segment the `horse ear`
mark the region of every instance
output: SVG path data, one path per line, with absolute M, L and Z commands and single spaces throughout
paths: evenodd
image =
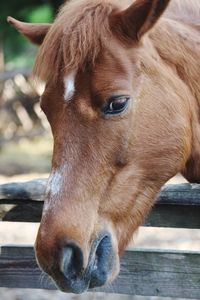
M 41 45 L 47 33 L 51 26 L 51 24 L 35 24 L 22 22 L 10 17 L 7 18 L 8 23 L 9 23 L 13 26 L 21 33 L 26 37 L 33 43 L 37 45 Z
M 136 0 L 133 4 L 123 11 L 117 12 L 112 15 L 110 21 L 111 27 L 114 32 L 121 38 L 130 42 L 139 41 L 143 35 L 149 31 L 153 27 L 160 17 L 165 10 L 170 0 Z

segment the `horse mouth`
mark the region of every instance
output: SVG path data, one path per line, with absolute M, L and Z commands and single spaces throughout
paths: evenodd
M 51 277 L 57 286 L 61 291 L 69 293 L 80 294 L 85 292 L 89 289 L 100 287 L 106 285 L 106 283 L 110 282 L 113 277 L 116 277 L 118 270 L 117 266 L 119 265 L 119 259 L 113 248 L 111 240 L 111 236 L 108 234 L 103 234 L 98 239 L 93 242 L 90 253 L 87 267 L 84 269 L 79 267 L 79 271 L 72 266 L 61 268 L 52 268 L 48 273 Z M 66 254 L 63 258 L 66 259 Z

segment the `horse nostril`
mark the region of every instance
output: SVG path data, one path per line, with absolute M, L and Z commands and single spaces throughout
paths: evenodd
M 74 279 L 80 275 L 82 273 L 83 269 L 83 254 L 81 249 L 76 245 L 72 243 L 68 244 L 66 244 L 62 249 L 61 259 L 60 266 L 61 271 L 65 276 L 66 278 L 70 279 Z
M 112 268 L 113 258 L 113 252 L 111 239 L 110 235 L 105 235 L 98 244 L 97 248 L 96 249 L 93 267 L 91 277 L 90 288 L 94 287 L 101 286 L 105 284 L 107 280 L 109 272 Z

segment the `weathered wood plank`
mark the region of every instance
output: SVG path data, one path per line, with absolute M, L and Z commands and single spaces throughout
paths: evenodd
M 124 256 L 121 260 L 121 270 L 120 274 L 113 284 L 109 286 L 95 291 L 108 292 L 122 294 L 149 296 L 158 296 L 190 298 L 200 299 L 200 252 L 183 252 L 151 250 L 136 250 L 134 251 L 126 251 Z M 0 286 L 12 288 L 34 288 L 55 289 L 55 286 L 49 277 L 42 275 L 35 261 L 33 249 L 30 247 L 2 247 L 0 255 Z
M 0 221 L 6 221 L 27 222 L 40 222 L 42 212 L 43 204 L 43 196 L 45 191 L 47 179 L 38 179 L 26 182 L 12 183 L 4 184 L 0 185 Z
M 156 204 L 158 205 L 155 205 L 150 213 L 146 219 L 145 222 L 144 226 L 151 227 L 179 228 L 196 229 L 200 229 L 200 206 L 179 205 L 162 205 Z
M 43 206 L 43 202 L 33 201 L 27 201 L 27 203 L 23 203 L 12 205 L 14 204 L 7 204 L 1 205 L 0 203 L 0 221 L 4 221 L 23 222 L 40 222 L 42 213 Z
M 145 222 L 145 226 L 162 227 L 196 228 L 200 228 L 200 185 L 196 184 L 180 184 L 176 185 L 165 185 L 158 196 L 157 203 L 148 217 Z M 22 183 L 12 183 L 0 185 L 0 220 L 9 221 L 15 221 L 38 222 L 40 221 L 43 204 L 42 202 L 46 184 L 46 179 L 40 179 Z
M 47 181 L 47 179 L 36 179 L 38 180 L 33 180 L 26 182 L 11 183 L 3 184 L 0 185 L 0 203 L 5 204 L 5 203 L 12 204 L 18 204 L 16 203 L 27 201 L 25 202 L 32 201 L 42 201 L 43 199 L 44 194 Z
M 165 204 L 176 205 L 196 205 L 200 206 L 200 184 L 181 183 L 183 184 L 172 184 L 164 185 L 161 190 L 157 198 L 157 203 L 160 204 L 167 205 Z
M 33 180 L 26 182 L 10 183 L 4 184 L 0 184 L 0 203 L 10 203 L 15 204 L 19 201 L 30 201 L 28 200 L 37 201 L 42 201 L 44 196 L 45 188 L 47 183 L 47 179 L 36 179 L 38 180 Z M 200 206 L 200 184 L 194 184 L 184 183 L 182 184 L 171 184 L 163 186 L 157 198 L 157 204 L 184 205 L 196 205 Z

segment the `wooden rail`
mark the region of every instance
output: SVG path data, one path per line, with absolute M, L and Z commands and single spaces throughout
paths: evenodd
M 186 228 L 196 229 L 200 228 L 200 185 L 196 184 L 183 183 L 185 184 L 169 185 L 164 186 L 158 196 L 156 204 L 145 222 L 144 226 L 159 227 Z M 0 185 L 0 221 L 32 222 L 39 222 L 41 218 L 41 214 L 43 205 L 43 196 L 45 191 L 46 181 L 45 179 L 40 179 L 22 183 L 12 183 Z
M 121 260 L 121 270 L 119 275 L 112 285 L 96 290 L 107 292 L 123 294 L 150 296 L 162 296 L 180 298 L 200 299 L 200 252 L 156 250 L 150 250 L 138 249 L 133 251 L 126 251 L 124 256 Z M 146 220 L 144 225 L 156 227 L 191 228 L 200 229 L 200 185 L 194 184 L 181 184 L 179 185 L 168 185 L 163 188 L 158 196 L 156 205 Z M 49 277 L 43 276 L 36 263 L 32 247 L 2 246 L 0 250 L 0 287 L 7 287 L 34 288 L 55 289 L 56 288 Z M 44 194 L 46 184 L 46 180 L 34 180 L 34 181 L 23 183 L 16 183 L 0 185 L 0 220 L 5 221 L 18 221 L 39 222 L 40 220 L 43 203 L 42 199 Z
M 161 296 L 200 299 L 200 253 L 194 252 L 183 252 L 151 250 L 146 250 L 127 251 L 121 261 L 121 271 L 117 279 L 109 286 L 105 288 L 96 289 L 96 291 L 122 294 L 152 296 Z M 33 248 L 29 247 L 2 247 L 0 257 L 0 285 L 4 287 L 15 288 L 31 288 L 56 289 L 50 278 L 42 275 L 35 261 Z

